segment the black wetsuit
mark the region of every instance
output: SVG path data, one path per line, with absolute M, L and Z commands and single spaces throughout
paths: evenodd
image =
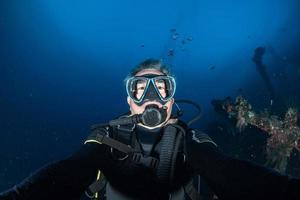
M 110 148 L 104 144 L 88 143 L 82 146 L 80 150 L 67 159 L 52 163 L 40 169 L 24 181 L 5 193 L 0 194 L 0 199 L 33 200 L 80 199 L 85 190 L 95 179 L 98 169 L 100 169 L 114 188 L 137 199 L 149 200 L 168 199 L 168 195 L 170 191 L 182 185 L 192 176 L 196 174 L 200 174 L 221 200 L 231 200 L 235 199 L 244 200 L 264 199 L 281 200 L 287 200 L 298 199 L 300 195 L 300 181 L 295 179 L 291 179 L 266 168 L 256 165 L 252 163 L 231 158 L 221 153 L 216 146 L 209 142 L 199 143 L 197 133 L 192 135 L 189 131 L 186 135 L 187 149 L 186 162 L 177 162 L 175 170 L 175 184 L 171 187 L 157 183 L 152 171 L 148 168 L 135 164 L 129 159 L 118 161 L 111 157 Z

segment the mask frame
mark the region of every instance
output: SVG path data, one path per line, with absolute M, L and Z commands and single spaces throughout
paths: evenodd
M 128 96 L 138 105 L 142 105 L 144 102 L 146 96 L 148 97 L 150 92 L 151 93 L 152 99 L 150 100 L 156 100 L 162 104 L 163 105 L 167 102 L 174 97 L 176 90 L 176 82 L 174 77 L 166 75 L 148 74 L 144 74 L 146 75 L 138 76 L 134 76 L 126 80 L 126 91 Z M 133 95 L 133 88 L 135 88 L 133 85 L 138 79 L 146 81 L 146 85 L 143 93 L 139 100 Z M 166 96 L 168 97 L 163 97 L 159 91 L 156 84 L 155 85 L 155 81 L 162 79 L 164 79 L 168 81 L 169 81 L 169 88 L 168 88 L 166 84 L 166 90 L 172 93 Z M 152 87 L 154 88 L 156 94 L 152 94 L 154 93 Z

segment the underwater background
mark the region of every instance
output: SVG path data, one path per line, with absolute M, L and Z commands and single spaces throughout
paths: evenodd
M 269 122 L 283 122 L 290 107 L 297 119 L 300 102 L 300 0 L 254 0 L 250 1 L 234 0 L 112 0 L 108 1 L 50 0 L 46 1 L 30 0 L 1 0 L 0 5 L 0 191 L 12 186 L 46 163 L 65 158 L 77 150 L 89 133 L 90 125 L 97 123 L 104 123 L 128 111 L 125 87 L 123 81 L 133 66 L 148 58 L 161 59 L 168 64 L 176 77 L 177 85 L 176 99 L 190 99 L 200 104 L 203 110 L 201 119 L 192 126 L 206 131 L 219 145 L 222 150 L 236 157 L 267 165 L 290 175 L 300 177 L 300 158 L 297 143 L 300 138 L 298 134 L 299 121 L 293 124 L 293 146 L 276 149 L 275 156 L 288 148 L 289 154 L 283 156 L 285 160 L 274 160 L 266 147 L 270 144 L 270 133 L 268 128 L 263 128 L 253 122 L 244 123 L 245 127 L 239 131 L 235 124 L 241 122 L 234 112 L 238 110 L 227 109 L 225 113 L 219 111 L 224 109 L 225 98 L 234 104 L 236 96 L 242 95 L 251 106 L 251 113 L 247 111 L 247 117 L 257 112 Z M 185 120 L 189 119 L 196 113 L 192 107 L 183 105 Z M 282 164 L 277 168 L 275 162 Z

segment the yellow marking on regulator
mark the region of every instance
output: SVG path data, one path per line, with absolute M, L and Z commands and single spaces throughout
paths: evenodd
M 101 171 L 99 169 L 98 172 L 96 180 L 98 181 L 99 180 L 101 175 Z M 95 193 L 95 198 L 98 198 L 98 192 Z

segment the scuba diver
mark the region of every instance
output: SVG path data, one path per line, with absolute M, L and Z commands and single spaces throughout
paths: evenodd
M 182 115 L 180 108 L 176 115 L 172 114 L 172 106 L 177 104 L 174 98 L 176 87 L 176 82 L 166 66 L 158 60 L 148 59 L 134 68 L 126 79 L 127 102 L 130 108 L 130 112 L 115 119 L 106 124 L 101 124 L 93 126 L 90 134 L 80 149 L 68 158 L 48 164 L 38 170 L 23 181 L 7 191 L 0 194 L 0 200 L 29 200 L 80 199 L 84 197 L 95 199 L 99 197 L 101 190 L 105 188 L 105 199 L 110 200 L 178 200 L 189 199 L 196 200 L 201 198 L 192 184 L 193 176 L 200 175 L 214 192 L 220 200 L 226 200 L 241 199 L 245 200 L 261 199 L 286 200 L 297 199 L 300 195 L 300 181 L 278 173 L 267 168 L 245 161 L 232 158 L 222 153 L 208 135 L 198 130 L 188 127 L 200 117 L 198 116 L 186 124 L 178 118 Z M 181 101 L 187 103 L 190 101 Z

